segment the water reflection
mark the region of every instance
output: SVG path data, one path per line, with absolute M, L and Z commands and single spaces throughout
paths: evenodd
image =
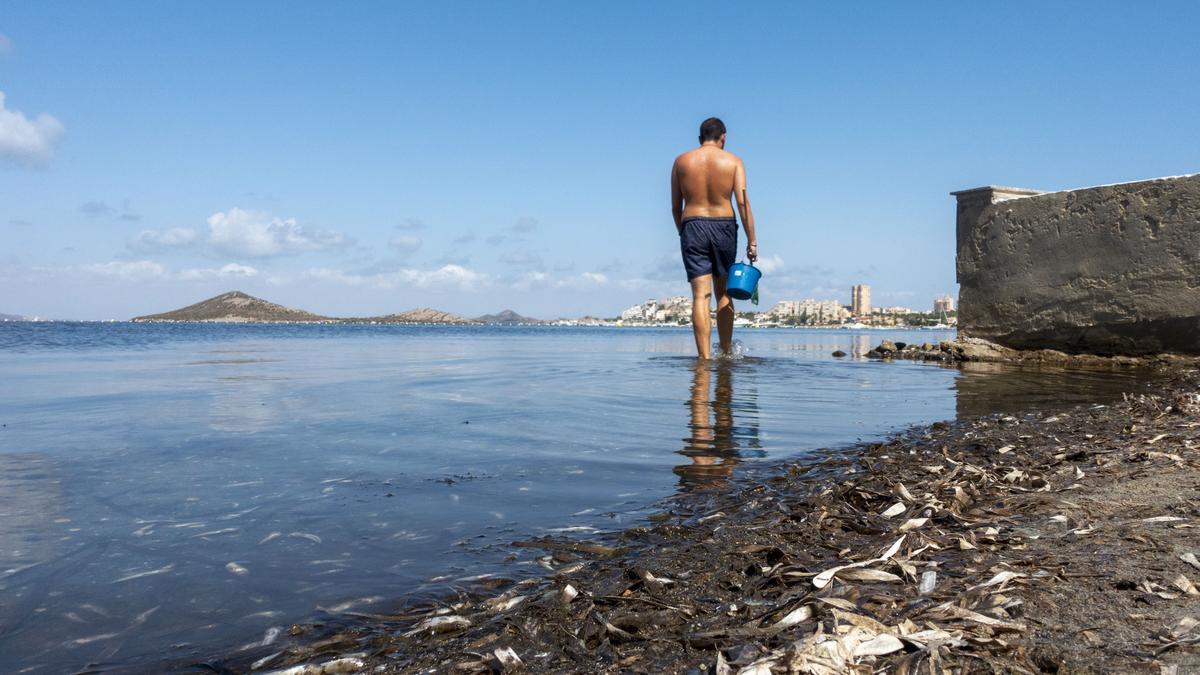
M 963 418 L 1002 412 L 1015 414 L 1031 410 L 1052 410 L 1068 408 L 1078 404 L 1106 403 L 1120 399 L 1123 394 L 1135 392 L 1156 376 L 1153 372 L 1142 370 L 1089 370 L 1026 366 L 991 363 L 964 363 L 955 382 L 956 413 L 959 418 Z
M 742 456 L 764 456 L 759 434 L 757 389 L 747 385 L 735 400 L 734 393 L 734 372 L 740 368 L 748 371 L 752 367 L 746 363 L 719 360 L 713 363 L 698 361 L 694 364 L 690 392 L 686 405 L 689 410 L 688 427 L 690 433 L 679 453 L 691 459 L 690 463 L 677 466 L 672 470 L 680 477 L 681 484 L 721 482 L 732 475 L 734 467 Z

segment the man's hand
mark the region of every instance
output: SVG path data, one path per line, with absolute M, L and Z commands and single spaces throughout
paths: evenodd
M 753 264 L 757 259 L 757 247 L 756 242 L 749 242 L 746 249 L 746 254 L 749 261 Z

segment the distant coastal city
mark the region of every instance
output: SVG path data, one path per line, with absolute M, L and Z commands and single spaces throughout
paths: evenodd
M 861 284 L 852 286 L 849 305 L 834 299 L 825 300 L 809 299 L 780 301 L 766 312 L 740 312 L 734 324 L 741 327 L 820 327 L 863 328 L 882 327 L 893 328 L 920 327 L 950 329 L 957 325 L 957 316 L 952 295 L 942 295 L 935 298 L 929 311 L 900 306 L 872 307 L 870 285 Z M 659 326 L 690 325 L 693 305 L 691 297 L 678 296 L 663 300 L 651 299 L 644 303 L 626 309 L 616 321 L 618 325 L 640 326 L 645 325 Z
M 655 327 L 690 326 L 692 314 L 692 299 L 685 296 L 649 300 L 624 310 L 618 317 L 600 318 L 594 316 L 545 320 L 523 316 L 511 310 L 470 318 L 430 308 L 422 308 L 394 314 L 359 318 L 342 318 L 325 316 L 279 305 L 235 290 L 174 311 L 131 318 L 132 322 L 310 323 L 415 324 L 457 324 Z M 813 327 L 859 329 L 919 327 L 950 330 L 958 325 L 953 296 L 945 295 L 934 298 L 930 312 L 901 306 L 872 307 L 870 285 L 852 286 L 849 305 L 835 300 L 802 299 L 781 301 L 766 312 L 740 312 L 735 320 L 737 327 Z M 33 322 L 52 320 L 41 317 L 0 314 L 0 322 L 26 321 Z

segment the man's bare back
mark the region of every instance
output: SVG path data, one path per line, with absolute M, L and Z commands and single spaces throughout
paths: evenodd
M 734 308 L 725 291 L 725 280 L 736 256 L 737 226 L 733 205 L 735 201 L 748 241 L 746 256 L 752 263 L 758 258 L 753 214 L 748 201 L 745 167 L 741 159 L 724 149 L 726 134 L 724 125 L 719 119 L 710 118 L 702 123 L 700 130 L 700 147 L 686 152 L 676 158 L 671 171 L 672 214 L 679 236 L 685 270 L 693 291 L 693 324 L 698 354 L 702 358 L 709 358 L 711 325 L 709 313 L 714 293 L 717 301 L 717 319 L 721 350 L 726 353 L 731 351 Z
M 731 199 L 734 190 L 735 178 L 742 165 L 741 159 L 715 145 L 705 145 L 682 154 L 675 160 L 674 172 L 684 206 L 680 217 L 734 217 Z

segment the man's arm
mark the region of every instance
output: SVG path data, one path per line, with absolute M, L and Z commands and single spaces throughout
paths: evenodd
M 734 194 L 748 242 L 746 252 L 747 257 L 751 263 L 757 261 L 757 246 L 753 213 L 748 199 L 746 174 L 744 163 L 739 159 L 735 170 L 734 185 Z
M 682 234 L 683 195 L 679 183 L 677 167 L 678 161 L 672 166 L 671 175 L 671 194 L 672 212 L 674 220 L 678 233 Z

